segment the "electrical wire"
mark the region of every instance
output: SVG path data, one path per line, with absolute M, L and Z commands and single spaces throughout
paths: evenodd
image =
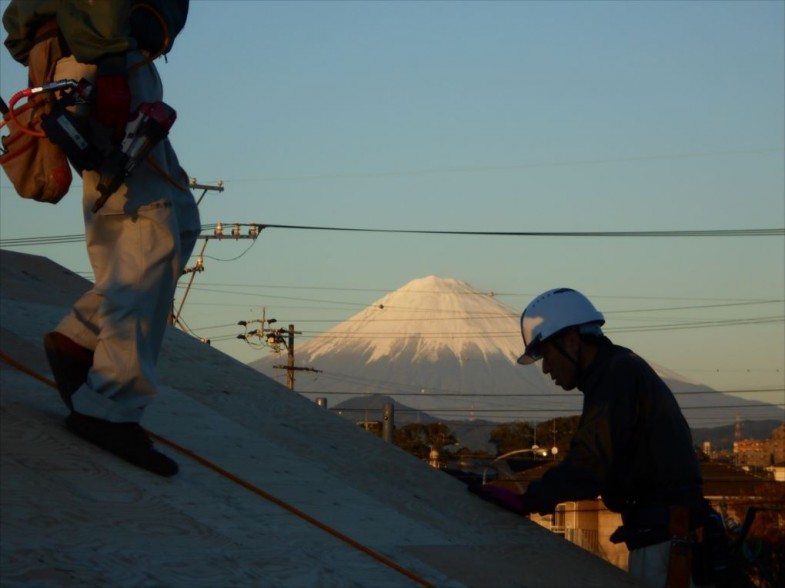
M 497 232 L 475 231 L 444 231 L 358 228 L 268 224 L 255 224 L 260 228 L 272 228 L 306 230 L 446 235 L 573 237 L 740 237 L 785 236 L 785 228 L 764 229 L 663 231 L 552 232 Z M 607 333 L 647 332 L 745 325 L 777 324 L 785 322 L 785 316 L 768 316 L 718 320 L 687 320 L 656 325 L 632 325 L 608 328 Z M 20 247 L 42 245 L 63 244 L 83 241 L 83 234 L 45 237 L 34 237 L 0 240 L 0 247 Z M 781 299 L 760 301 L 737 301 L 721 304 L 636 310 L 609 311 L 607 314 L 652 312 L 760 304 L 781 303 Z M 291 297 L 276 297 L 290 300 L 337 304 L 365 309 L 368 305 L 326 300 Z M 194 290 L 258 296 L 258 292 L 246 293 L 195 287 Z M 237 257 L 229 259 L 210 258 L 218 261 L 233 261 L 246 255 L 255 244 L 255 240 Z M 396 338 L 402 334 L 378 333 L 369 335 L 373 338 Z M 450 338 L 460 335 L 453 333 L 430 333 L 429 337 Z M 233 334 L 213 337 L 214 341 L 224 341 L 237 337 Z M 333 337 L 348 339 L 356 338 L 351 334 L 332 333 Z M 516 332 L 499 332 L 496 336 L 513 337 L 520 336 Z M 488 336 L 488 332 L 478 333 L 464 333 L 459 336 Z M 304 336 L 316 336 L 326 331 L 308 331 Z M 203 225 L 202 230 L 214 230 L 216 225 Z M 445 317 L 430 317 L 429 320 L 451 320 Z M 434 312 L 438 309 L 416 309 L 423 312 Z M 485 295 L 489 294 L 467 292 L 467 294 Z M 194 330 L 186 326 L 187 330 L 194 335 Z M 264 298 L 276 298 L 268 295 Z M 473 318 L 487 318 L 478 316 Z
M 420 408 L 408 407 L 396 407 L 396 412 L 411 414 L 423 413 L 446 414 L 466 414 L 466 413 L 503 416 L 536 413 L 545 413 L 549 414 L 556 413 L 572 415 L 577 415 L 575 408 L 514 408 L 508 409 L 490 408 L 486 409 L 480 408 L 458 408 L 424 407 Z M 715 410 L 720 409 L 735 410 L 742 409 L 750 409 L 749 405 L 743 404 L 730 404 L 722 406 L 683 406 L 679 408 L 683 411 L 702 410 L 711 409 Z M 361 408 L 333 408 L 337 410 L 349 412 L 365 412 L 373 409 Z M 779 408 L 785 408 L 785 403 L 773 405 Z
M 402 229 L 359 228 L 304 225 L 291 225 L 277 224 L 251 223 L 243 226 L 257 226 L 260 230 L 272 228 L 296 230 L 382 233 L 415 234 L 465 236 L 506 236 L 529 237 L 687 237 L 760 237 L 785 236 L 785 228 L 735 229 L 687 230 L 633 231 L 473 231 L 467 230 L 461 231 Z M 216 227 L 214 225 L 204 225 L 202 230 Z
M 731 229 L 638 231 L 479 231 L 469 230 L 459 231 L 406 229 L 361 228 L 343 227 L 256 223 L 244 223 L 239 226 L 257 226 L 260 230 L 269 228 L 295 230 L 382 233 L 464 236 L 549 237 L 612 238 L 620 237 L 627 238 L 633 237 L 644 238 L 679 237 L 774 237 L 785 236 L 785 228 Z M 21 247 L 80 242 L 85 238 L 82 234 L 70 235 L 0 239 L 0 247 Z M 202 230 L 214 231 L 216 224 L 202 225 Z
M 70 243 L 84 242 L 84 234 L 77 234 L 75 235 L 66 235 L 42 237 L 31 237 L 0 239 L 0 248 L 15 247 L 21 247 Z
M 344 300 L 336 300 L 267 294 L 262 291 L 269 286 L 262 284 L 219 284 L 203 282 L 199 285 L 193 286 L 193 290 L 197 290 L 234 296 L 249 296 L 266 300 L 270 299 L 346 305 L 358 308 L 370 308 L 372 304 L 364 303 L 348 302 Z M 707 304 L 652 308 L 615 310 L 607 310 L 603 313 L 608 315 L 653 312 L 661 312 L 772 304 L 785 304 L 785 299 L 770 299 L 748 300 L 728 299 L 730 300 L 713 300 L 711 304 Z M 419 312 L 440 313 L 448 313 L 452 316 L 475 316 L 468 312 L 439 308 L 410 307 L 394 304 L 384 303 L 384 309 L 389 311 L 414 310 Z M 517 319 L 519 315 L 518 309 L 511 309 L 506 313 L 486 313 L 482 315 L 484 318 L 509 316 Z M 459 292 L 458 295 L 489 297 L 495 297 L 482 292 Z M 416 296 L 444 293 L 444 291 L 418 291 L 408 293 Z M 287 288 L 294 290 L 305 289 L 323 289 L 316 287 L 308 287 L 292 286 Z M 389 290 L 368 289 L 368 291 L 379 291 L 389 295 Z M 628 300 L 638 299 L 635 297 L 613 297 Z M 429 317 L 429 320 L 446 320 L 439 317 Z M 668 298 L 672 300 L 691 300 L 688 298 Z M 507 296 L 525 296 L 525 294 L 507 294 Z M 408 320 L 406 319 L 373 319 L 377 320 Z M 342 291 L 353 291 L 358 290 L 349 288 Z M 325 289 L 342 290 L 338 288 L 323 288 Z M 456 292 L 447 292 L 452 295 Z
M 551 396 L 535 393 L 517 392 L 505 393 L 468 392 L 455 389 L 426 387 L 419 384 L 366 378 L 358 375 L 332 371 L 321 371 L 317 379 L 326 379 L 357 386 L 361 386 L 365 389 L 384 390 L 399 397 L 457 397 L 469 399 L 498 398 L 506 397 L 547 399 L 554 402 L 572 398 L 580 398 L 584 395 L 580 392 L 564 392 L 560 391 Z M 714 390 L 672 389 L 674 396 L 689 396 L 723 394 L 734 395 L 774 393 L 785 394 L 785 387 L 776 386 L 741 389 Z M 303 393 L 316 393 L 328 395 L 358 395 L 357 391 L 348 390 L 340 391 L 312 391 L 304 390 Z M 723 408 L 719 405 L 714 406 L 703 405 L 707 408 Z M 424 395 L 422 389 L 427 391 Z
M 527 393 L 523 392 L 503 393 L 459 392 L 439 392 L 429 388 L 427 394 L 395 391 L 395 397 L 456 397 L 466 399 L 499 398 L 549 398 L 541 393 Z M 686 396 L 728 394 L 735 395 L 769 393 L 785 393 L 785 388 L 758 388 L 744 390 L 740 389 L 734 390 L 675 390 L 671 392 L 676 396 Z M 357 395 L 354 391 L 306 391 L 302 392 L 312 394 L 316 393 L 328 395 L 343 395 L 348 394 Z M 581 398 L 583 393 L 559 393 L 557 398 Z M 722 408 L 724 405 L 713 405 L 706 408 Z M 785 407 L 785 402 L 776 404 Z M 323 375 L 330 376 L 325 372 Z
M 285 285 L 264 283 L 260 284 L 248 283 L 220 283 L 201 281 L 202 286 L 220 286 L 230 288 L 250 288 L 255 292 L 262 289 L 309 290 L 323 290 L 343 292 L 374 292 L 386 295 L 391 293 L 391 288 L 369 288 L 338 286 Z M 632 300 L 654 300 L 663 301 L 668 300 L 683 301 L 687 300 L 709 302 L 713 305 L 722 306 L 730 306 L 752 304 L 766 304 L 774 302 L 785 302 L 781 299 L 753 299 L 690 297 L 656 296 L 597 295 L 596 295 L 595 298 Z M 534 297 L 539 292 L 485 292 L 473 291 L 471 292 L 458 292 L 459 295 L 484 296 L 493 298 L 498 297 Z M 445 293 L 456 294 L 453 290 L 418 290 L 413 294 L 441 294 Z M 648 311 L 682 309 L 682 307 L 665 307 L 667 308 L 641 309 Z M 683 309 L 689 309 L 694 307 L 688 306 Z M 704 306 L 697 306 L 694 308 L 704 308 Z M 618 312 L 634 312 L 632 311 L 614 311 Z
M 232 258 L 225 259 L 213 257 L 214 256 L 203 255 L 204 258 L 219 262 L 230 262 L 235 261 L 241 258 L 247 254 L 253 247 L 256 243 L 257 239 L 252 239 L 250 244 L 243 252 L 236 256 Z
M 425 175 L 460 173 L 476 173 L 537 168 L 600 165 L 668 160 L 678 160 L 743 155 L 753 155 L 779 153 L 784 150 L 780 147 L 746 150 L 703 152 L 688 153 L 665 155 L 649 155 L 621 158 L 614 158 L 590 160 L 573 160 L 532 163 L 519 163 L 478 166 L 479 165 L 448 168 L 439 168 L 415 170 L 323 174 L 245 178 L 237 178 L 233 180 L 225 180 L 224 183 L 261 182 L 302 181 L 345 179 L 358 178 L 372 178 Z
M 362 333 L 344 332 L 333 330 L 320 331 L 314 330 L 303 331 L 303 338 L 314 338 L 328 333 L 334 339 L 339 339 L 347 341 L 367 339 L 377 341 L 395 339 L 407 337 L 413 339 L 427 336 L 428 339 L 436 339 L 447 340 L 472 337 L 476 338 L 492 336 L 500 338 L 520 338 L 520 333 L 513 330 L 507 331 L 468 331 L 456 332 L 452 331 L 419 333 L 405 332 L 375 332 L 363 331 Z M 693 321 L 662 325 L 640 325 L 624 327 L 615 327 L 603 329 L 606 334 L 623 333 L 634 333 L 692 329 L 746 325 L 773 325 L 785 322 L 785 315 L 779 316 L 703 321 Z

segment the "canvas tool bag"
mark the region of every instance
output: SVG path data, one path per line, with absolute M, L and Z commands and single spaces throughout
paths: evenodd
M 41 118 L 51 112 L 55 99 L 53 92 L 44 92 L 33 96 L 20 108 L 4 114 L 1 126 L 8 127 L 8 134 L 2 137 L 2 152 L 0 164 L 19 195 L 24 198 L 55 204 L 66 194 L 71 184 L 72 176 L 67 158 L 63 150 L 48 139 L 41 129 Z M 42 26 L 37 33 L 36 41 L 29 54 L 28 75 L 29 87 L 36 87 L 53 81 L 57 62 L 62 55 L 55 21 L 50 21 Z

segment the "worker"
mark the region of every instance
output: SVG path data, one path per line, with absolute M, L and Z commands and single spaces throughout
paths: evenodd
M 200 230 L 198 210 L 186 176 L 167 138 L 162 140 L 97 212 L 93 210 L 100 197 L 98 171 L 81 170 L 86 247 L 95 278 L 94 286 L 77 301 L 68 315 L 44 339 L 45 352 L 63 400 L 69 411 L 65 424 L 71 432 L 126 460 L 162 476 L 176 475 L 178 464 L 156 449 L 140 423 L 147 406 L 157 396 L 156 366 L 177 282 L 193 249 Z M 88 80 L 93 86 L 92 100 L 85 118 L 89 142 L 106 152 L 123 138 L 126 123 L 141 104 L 161 102 L 163 89 L 153 58 L 168 52 L 187 19 L 188 0 L 102 0 L 97 3 L 73 0 L 12 0 L 3 15 L 3 24 L 8 34 L 4 44 L 15 60 L 27 66 L 32 47 L 45 39 L 57 41 L 54 79 Z
M 688 425 L 672 392 L 652 368 L 631 350 L 614 344 L 603 334 L 604 317 L 582 293 L 568 288 L 557 288 L 537 296 L 522 312 L 521 323 L 524 351 L 517 361 L 524 365 L 542 361 L 542 371 L 564 390 L 580 389 L 584 397 L 581 417 L 566 457 L 529 486 L 522 496 L 492 484 L 470 487 L 480 496 L 523 515 L 552 513 L 559 502 L 601 498 L 608 509 L 621 514 L 623 525 L 610 537 L 613 542 L 625 542 L 629 550 L 629 573 L 651 588 L 678 588 L 696 585 L 691 580 L 689 539 L 712 511 L 703 497 L 701 472 Z

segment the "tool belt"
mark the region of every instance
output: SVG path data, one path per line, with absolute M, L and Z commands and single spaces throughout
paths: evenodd
M 624 542 L 630 551 L 669 541 L 671 546 L 667 588 L 687 588 L 691 577 L 696 585 L 710 585 L 720 580 L 727 571 L 730 561 L 730 549 L 727 535 L 720 515 L 712 509 L 708 501 L 703 499 L 696 505 L 673 505 L 636 508 L 622 513 L 622 525 L 609 537 L 612 543 Z
M 622 519 L 623 525 L 616 529 L 610 537 L 612 543 L 625 543 L 629 550 L 638 549 L 666 541 L 670 538 L 668 526 L 670 519 L 670 507 L 664 506 L 657 506 L 630 510 L 622 513 Z

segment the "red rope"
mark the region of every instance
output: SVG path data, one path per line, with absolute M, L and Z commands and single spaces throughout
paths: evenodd
M 194 460 L 240 486 L 274 504 L 338 539 L 405 576 L 421 586 L 428 588 L 437 588 L 433 584 L 411 571 L 401 566 L 391 559 L 379 553 L 364 545 L 288 503 L 267 492 L 255 485 L 224 469 L 193 451 L 182 446 L 162 436 L 148 430 L 147 432 L 153 439 L 170 447 Z M 56 389 L 56 383 L 45 377 L 11 357 L 4 352 L 0 350 L 0 358 L 16 369 L 51 387 Z

